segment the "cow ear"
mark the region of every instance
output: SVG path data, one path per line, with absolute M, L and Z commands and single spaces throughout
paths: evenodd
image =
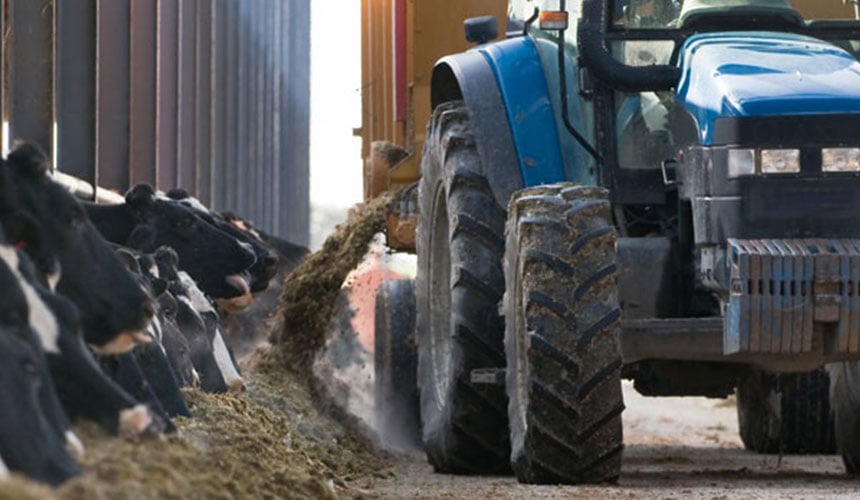
M 148 224 L 138 224 L 131 233 L 126 241 L 126 245 L 143 252 L 151 252 L 155 246 L 156 234 L 155 228 Z
M 161 313 L 168 317 L 175 317 L 177 307 L 176 300 L 172 294 L 166 290 L 157 296 L 157 300 L 160 313 Z M 165 281 L 163 279 L 166 288 L 169 284 Z
M 159 298 L 167 291 L 168 283 L 166 280 L 159 278 L 153 278 L 151 281 L 151 290 L 153 297 Z
M 141 270 L 138 262 L 136 257 L 133 252 L 128 249 L 124 248 L 118 248 L 115 253 L 125 265 L 126 269 L 136 274 L 140 274 Z
M 185 189 L 179 188 L 173 188 L 166 193 L 167 197 L 174 200 L 180 200 L 185 199 L 190 197 L 190 194 Z
M 168 246 L 161 246 L 155 251 L 156 259 L 169 265 L 173 267 L 177 267 L 179 260 L 178 255 L 174 249 Z
M 32 177 L 44 176 L 50 167 L 49 159 L 45 153 L 38 145 L 28 142 L 16 142 L 7 157 L 7 161 L 16 171 L 20 175 Z
M 134 186 L 127 192 L 125 197 L 126 203 L 138 217 L 141 217 L 146 210 L 151 208 L 155 202 L 155 192 L 152 186 L 148 184 L 138 184 Z

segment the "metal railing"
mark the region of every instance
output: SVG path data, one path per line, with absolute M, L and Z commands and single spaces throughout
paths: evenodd
M 58 170 L 79 195 L 91 198 L 116 199 L 92 186 L 122 192 L 135 183 L 148 182 L 163 190 L 181 186 L 215 209 L 231 210 L 256 222 L 259 227 L 299 243 L 309 243 L 309 41 L 310 3 L 306 0 L 0 0 L 3 28 L 2 102 L 4 122 L 4 150 L 17 138 L 35 141 L 52 154 Z

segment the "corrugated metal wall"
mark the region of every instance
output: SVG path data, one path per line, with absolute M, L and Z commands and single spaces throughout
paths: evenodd
M 309 128 L 310 4 L 309 0 L 0 0 L 6 37 L 2 37 L 3 115 L 8 137 L 34 140 L 53 153 L 58 170 L 105 188 L 123 191 L 136 182 L 149 182 L 164 190 L 179 186 L 195 194 L 203 203 L 220 210 L 233 210 L 265 229 L 297 243 L 309 243 Z

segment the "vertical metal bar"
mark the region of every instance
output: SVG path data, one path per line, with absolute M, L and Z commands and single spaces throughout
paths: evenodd
M 182 0 L 179 5 L 179 38 L 178 61 L 178 131 L 177 158 L 178 186 L 182 187 L 195 194 L 196 161 L 195 134 L 195 96 L 196 22 L 197 0 Z
M 7 0 L 9 18 L 9 32 L 7 53 L 8 69 L 8 98 L 11 138 L 27 140 L 36 143 L 49 153 L 52 151 L 53 107 L 53 0 Z
M 210 152 L 212 79 L 211 72 L 211 42 L 212 8 L 211 0 L 198 1 L 196 16 L 196 66 L 195 85 L 196 89 L 195 104 L 195 154 L 197 168 L 195 174 L 195 193 L 202 203 L 207 206 L 211 205 L 211 150 Z
M 279 78 L 279 130 L 280 154 L 279 163 L 277 167 L 280 179 L 277 196 L 279 200 L 280 226 L 273 229 L 275 234 L 287 239 L 287 230 L 291 225 L 291 217 L 290 212 L 293 207 L 290 197 L 290 191 L 296 180 L 292 174 L 292 159 L 295 154 L 293 150 L 295 139 L 292 135 L 292 110 L 291 101 L 292 83 L 295 77 L 290 69 L 293 62 L 290 57 L 293 44 L 298 42 L 294 37 L 291 28 L 295 2 L 290 1 L 286 3 L 279 27 L 280 34 L 281 60 L 282 71 Z
M 129 154 L 130 183 L 156 183 L 156 129 L 157 45 L 157 0 L 135 0 L 130 3 L 130 103 Z
M 178 154 L 177 144 L 178 138 L 178 38 L 179 0 L 158 0 L 157 67 L 156 134 L 156 160 L 157 186 L 161 189 L 170 189 L 178 184 L 177 158 Z
M 249 124 L 248 160 L 249 170 L 249 182 L 246 188 L 247 207 L 245 211 L 254 220 L 260 223 L 259 202 L 257 191 L 260 163 L 259 159 L 260 111 L 259 101 L 260 91 L 259 85 L 261 80 L 260 75 L 261 62 L 260 57 L 260 5 L 257 1 L 250 4 L 249 26 L 250 40 L 249 48 L 250 64 L 249 111 L 250 115 Z
M 282 102 L 283 53 L 281 39 L 283 35 L 282 30 L 283 18 L 285 11 L 285 2 L 277 1 L 275 5 L 275 12 L 273 16 L 273 34 L 272 38 L 273 50 L 272 107 L 272 154 L 270 168 L 272 181 L 269 187 L 271 199 L 270 210 L 272 218 L 270 232 L 275 233 L 280 232 L 281 216 L 281 198 L 280 194 L 281 174 L 281 125 L 280 121 Z
M 214 0 L 213 5 L 211 76 L 212 80 L 212 127 L 211 131 L 212 193 L 212 208 L 220 210 L 225 206 L 226 198 L 226 189 L 227 147 L 226 101 L 227 87 L 227 61 L 228 25 L 226 0 Z
M 248 156 L 249 130 L 249 76 L 251 69 L 249 43 L 249 5 L 245 2 L 238 1 L 239 13 L 238 18 L 238 65 L 237 118 L 236 161 L 232 167 L 237 170 L 241 169 L 242 173 L 235 176 L 236 202 L 235 207 L 241 216 L 251 218 L 248 210 L 246 186 L 248 182 L 249 161 Z
M 262 111 L 263 124 L 262 129 L 262 159 L 261 163 L 262 177 L 259 188 L 259 195 L 262 205 L 262 222 L 267 232 L 272 232 L 272 201 L 268 187 L 271 185 L 272 159 L 272 105 L 273 101 L 272 70 L 272 57 L 274 45 L 272 38 L 272 24 L 275 8 L 275 0 L 266 0 L 264 7 L 264 30 L 262 38 L 263 42 L 264 56 L 262 95 L 263 100 Z
M 55 3 L 55 75 L 54 82 L 56 133 L 55 156 L 57 169 L 95 185 L 95 134 L 96 16 L 96 0 L 80 0 L 74 3 L 63 1 Z
M 226 91 L 226 147 L 225 156 L 226 162 L 225 171 L 224 208 L 238 210 L 238 185 L 239 155 L 238 141 L 239 127 L 239 81 L 242 76 L 240 65 L 240 55 L 239 51 L 241 19 L 239 13 L 239 0 L 227 0 L 227 57 L 226 64 L 227 68 Z
M 309 149 L 310 95 L 310 3 L 298 0 L 291 0 L 290 30 L 292 41 L 290 48 L 290 60 L 287 66 L 290 70 L 291 86 L 290 97 L 287 104 L 291 110 L 291 150 L 289 162 L 291 166 L 290 181 L 290 190 L 284 194 L 290 200 L 289 217 L 289 224 L 283 235 L 291 241 L 305 245 L 309 244 Z
M 129 41 L 128 33 L 130 17 L 128 0 L 98 0 L 97 7 L 96 78 L 96 180 L 102 187 L 124 190 L 129 186 L 128 160 L 129 152 Z

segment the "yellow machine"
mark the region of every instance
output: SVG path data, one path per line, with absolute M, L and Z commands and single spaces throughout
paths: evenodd
M 466 50 L 470 45 L 464 38 L 463 21 L 471 17 L 493 14 L 499 22 L 499 33 L 504 35 L 508 0 L 362 0 L 362 126 L 355 132 L 363 137 L 362 155 L 364 159 L 364 199 L 370 199 L 387 190 L 410 185 L 419 179 L 420 154 L 425 140 L 425 126 L 431 116 L 430 83 L 433 65 L 442 56 Z M 414 249 L 415 210 L 406 195 L 398 212 L 388 217 L 388 243 L 391 248 L 408 251 Z

